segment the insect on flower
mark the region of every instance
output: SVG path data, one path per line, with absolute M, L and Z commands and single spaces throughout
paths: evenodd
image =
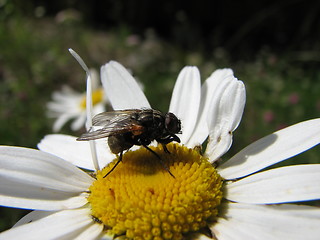
M 133 145 L 143 146 L 157 157 L 166 170 L 174 177 L 172 174 L 163 162 L 158 154 L 147 146 L 154 140 L 163 145 L 163 148 L 166 153 L 170 153 L 165 145 L 171 142 L 175 141 L 180 143 L 180 139 L 176 134 L 181 133 L 181 122 L 173 113 L 169 112 L 165 114 L 157 110 L 151 109 L 128 109 L 126 110 L 121 110 L 101 113 L 93 117 L 93 127 L 102 127 L 96 130 L 92 128 L 86 133 L 80 136 L 77 140 L 81 141 L 84 140 L 93 140 L 108 137 L 108 144 L 112 153 L 116 154 L 120 153 L 118 161 L 108 173 L 104 177 L 110 174 L 122 160 L 123 151 L 130 149 Z

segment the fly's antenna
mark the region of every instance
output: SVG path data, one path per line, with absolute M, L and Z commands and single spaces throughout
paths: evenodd
M 84 70 L 85 71 L 87 76 L 86 95 L 86 113 L 87 117 L 86 126 L 87 132 L 92 126 L 92 116 L 93 118 L 92 109 L 92 81 L 91 74 L 88 67 L 87 66 L 83 60 L 73 49 L 69 48 L 70 53 L 76 60 Z M 98 163 L 96 146 L 94 140 L 89 140 L 90 145 L 91 153 L 94 166 L 96 170 L 100 170 L 99 164 Z

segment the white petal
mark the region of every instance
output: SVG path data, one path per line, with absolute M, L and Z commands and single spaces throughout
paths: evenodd
M 226 198 L 231 201 L 249 203 L 262 204 L 293 202 L 320 199 L 320 164 L 311 164 L 307 165 L 298 165 L 278 168 L 255 174 L 227 185 Z
M 114 110 L 118 110 L 140 108 L 151 108 L 149 102 L 140 88 L 138 84 L 135 80 L 125 68 L 120 64 L 114 61 L 110 61 L 110 62 L 101 67 L 101 78 L 104 89 L 109 100 Z
M 197 236 L 194 240 L 212 240 L 213 238 L 205 236 L 206 235 L 199 235 L 201 236 Z
M 188 239 L 197 240 L 212 240 L 216 238 L 212 238 L 207 236 L 202 233 L 188 233 Z
M 211 104 L 213 107 L 209 111 L 208 119 L 209 127 L 209 139 L 206 151 L 206 155 L 209 156 L 211 162 L 213 162 L 223 155 L 224 153 L 228 151 L 232 143 L 232 135 L 233 131 L 237 128 L 241 120 L 245 104 L 245 87 L 243 83 L 232 76 L 230 76 L 228 81 L 228 85 L 224 88 L 218 88 L 217 93 L 212 100 Z
M 27 223 L 33 222 L 37 220 L 41 219 L 50 215 L 56 212 L 50 211 L 40 211 L 36 210 L 29 213 L 20 219 L 13 227 L 17 227 L 23 225 Z
M 182 134 L 180 138 L 182 143 L 186 143 L 190 137 L 194 130 L 197 119 L 200 101 L 200 95 L 201 83 L 199 70 L 195 67 L 185 67 L 180 73 L 176 82 L 173 92 L 170 104 L 169 112 L 173 113 L 181 120 L 182 124 Z
M 57 212 L 49 216 L 33 222 L 13 228 L 4 232 L 0 234 L 0 240 L 5 239 L 25 239 L 23 240 L 31 239 L 29 240 L 38 239 L 74 239 L 89 228 L 91 228 L 92 224 L 97 224 L 91 218 L 89 209 L 78 209 L 74 210 L 66 210 Z M 85 239 L 95 239 L 97 232 L 98 231 L 94 231 L 92 236 L 86 235 L 89 237 Z M 102 232 L 102 224 L 100 228 Z
M 226 179 L 233 179 L 242 177 L 260 170 L 269 166 L 287 159 L 311 148 L 320 143 L 320 119 L 313 119 L 293 125 L 289 127 L 276 132 L 261 139 L 248 146 L 238 153 L 228 161 L 218 167 L 219 174 Z
M 210 105 L 213 97 L 214 97 L 218 88 L 225 85 L 230 76 L 233 76 L 233 71 L 230 69 L 220 69 L 213 72 L 211 76 L 206 80 L 201 89 L 201 95 L 200 106 L 196 124 L 195 129 L 192 135 L 186 144 L 190 147 L 193 147 L 203 143 L 208 136 L 209 132 L 209 127 L 207 121 L 208 116 L 208 112 L 210 108 L 215 107 Z
M 89 141 L 77 141 L 75 137 L 66 135 L 58 134 L 53 134 L 51 135 L 46 135 L 44 139 L 37 145 L 40 150 L 57 156 L 79 167 L 91 170 L 95 170 L 91 153 Z M 108 145 L 105 139 L 95 140 L 99 165 L 101 169 L 111 162 L 116 156 L 110 152 Z
M 79 116 L 77 116 L 77 118 L 71 123 L 71 127 L 72 131 L 76 131 L 80 129 L 85 126 L 86 116 L 85 110 L 84 112 L 79 114 Z
M 270 240 L 268 239 L 279 240 L 287 239 L 294 240 L 301 240 L 299 239 L 310 240 L 316 239 L 320 234 L 320 209 L 315 207 L 292 205 L 287 204 L 283 205 L 271 205 L 267 206 L 263 205 L 256 205 L 232 203 L 228 203 L 225 208 L 226 210 L 222 217 L 218 218 L 218 222 L 211 228 L 219 240 L 249 239 L 258 240 Z
M 105 107 L 103 103 L 99 103 L 101 104 L 96 104 L 93 108 L 93 115 L 95 115 L 105 111 Z
M 37 150 L 15 147 L 0 146 L 0 205 L 22 208 L 46 210 L 73 208 L 81 206 L 87 202 L 85 192 L 94 180 L 84 172 L 67 162 L 61 159 L 46 153 Z
M 53 131 L 56 132 L 60 131 L 64 124 L 73 117 L 73 116 L 67 113 L 68 114 L 64 114 L 58 117 L 55 121 L 53 125 Z
M 76 237 L 73 239 L 75 240 L 96 239 L 101 239 L 103 235 L 103 228 L 104 228 L 103 224 L 91 223 L 91 225 L 90 225 Z M 112 240 L 115 239 L 111 236 L 106 236 L 102 239 L 108 240 Z
M 92 86 L 92 89 L 95 90 L 99 88 L 100 86 L 101 88 L 100 83 L 100 78 L 99 73 L 96 69 L 90 68 L 92 69 L 89 69 L 90 74 L 92 83 L 91 82 Z

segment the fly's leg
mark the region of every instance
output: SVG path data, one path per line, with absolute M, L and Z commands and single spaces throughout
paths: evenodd
M 168 154 L 170 154 L 170 151 L 167 149 L 166 144 L 162 144 L 164 151 L 165 152 Z
M 161 159 L 159 155 L 154 151 L 146 145 L 141 145 L 153 154 L 159 159 Z
M 161 164 L 166 171 L 174 178 L 176 177 L 174 176 L 166 165 L 160 157 L 159 159 Z
M 180 138 L 177 136 L 173 134 L 164 139 L 157 139 L 158 142 L 162 144 L 163 148 L 166 153 L 170 154 L 170 152 L 167 148 L 166 145 L 170 143 L 171 142 L 175 141 L 179 143 L 180 143 Z
M 112 168 L 103 178 L 107 177 L 117 166 L 122 160 L 123 152 L 122 150 L 120 153 L 120 155 L 118 161 L 116 163 Z
M 160 161 L 161 164 L 166 171 L 174 178 L 176 177 L 171 173 L 169 169 L 165 164 L 158 154 L 147 146 L 145 145 L 141 145 L 144 147 L 149 151 L 155 155 Z M 167 151 L 169 152 L 168 149 Z

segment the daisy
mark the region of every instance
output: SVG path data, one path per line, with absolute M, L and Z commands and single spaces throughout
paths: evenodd
M 37 209 L 19 221 L 14 228 L 0 234 L 0 239 L 38 239 L 102 239 L 213 239 L 315 239 L 319 236 L 320 212 L 319 208 L 288 203 L 320 199 L 320 164 L 290 166 L 263 171 L 267 167 L 296 155 L 320 143 L 319 119 L 310 120 L 292 126 L 269 135 L 248 146 L 226 162 L 215 168 L 215 162 L 230 148 L 232 141 L 232 133 L 237 127 L 241 118 L 245 101 L 245 91 L 243 83 L 235 78 L 229 69 L 217 70 L 200 87 L 200 75 L 196 67 L 185 67 L 179 75 L 173 93 L 169 110 L 175 113 L 183 122 L 182 144 L 168 144 L 169 154 L 164 152 L 161 146 L 150 146 L 168 166 L 174 177 L 164 170 L 156 157 L 144 148 L 129 151 L 123 155 L 123 160 L 111 174 L 104 178 L 105 174 L 112 168 L 116 161 L 103 140 L 98 140 L 96 146 L 99 168 L 90 162 L 90 149 L 86 142 L 77 142 L 75 137 L 63 135 L 47 135 L 38 146 L 41 151 L 5 146 L 0 148 L 1 177 L 0 204 L 7 206 L 32 209 Z M 107 94 L 114 109 L 150 108 L 148 101 L 130 74 L 118 62 L 110 62 L 101 68 L 102 81 Z M 75 167 L 76 166 L 95 171 L 93 177 Z M 199 146 L 208 138 L 209 142 L 203 154 Z
M 74 90 L 68 86 L 64 85 L 61 91 L 55 91 L 52 95 L 52 101 L 47 103 L 47 117 L 56 119 L 53 124 L 53 131 L 57 132 L 61 130 L 65 123 L 72 119 L 74 119 L 71 124 L 71 129 L 74 131 L 81 129 L 84 125 L 86 118 L 86 93 L 80 93 Z M 90 73 L 92 79 L 93 91 L 92 95 L 93 109 L 93 113 L 96 114 L 105 111 L 105 106 L 107 102 L 105 96 L 104 91 L 99 82 L 99 76 L 96 70 L 92 69 Z

